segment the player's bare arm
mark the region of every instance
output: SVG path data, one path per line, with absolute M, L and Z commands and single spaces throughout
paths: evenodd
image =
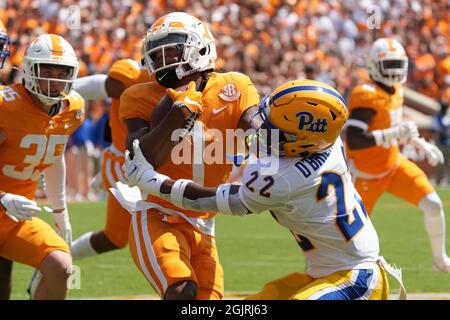
M 103 100 L 108 98 L 119 99 L 121 95 L 126 88 L 122 81 L 106 75 L 104 74 L 96 74 L 91 76 L 83 77 L 79 78 L 75 80 L 76 90 L 84 99 L 94 101 Z
M 401 122 L 400 124 L 384 129 L 368 131 L 371 120 L 376 114 L 375 110 L 372 110 L 368 108 L 358 108 L 353 110 L 350 118 L 348 121 L 347 142 L 350 150 L 362 149 L 374 146 L 381 146 L 388 149 L 391 145 L 396 144 L 398 140 L 402 143 L 414 140 L 414 139 L 419 137 L 418 126 L 412 121 Z
M 250 128 L 259 128 L 261 125 L 262 120 L 258 117 L 254 117 L 254 116 L 258 111 L 258 107 L 259 106 L 255 105 L 245 111 L 242 115 L 238 123 L 238 128 L 243 129 L 244 131 Z
M 108 76 L 105 80 L 105 89 L 108 96 L 109 97 L 115 99 L 119 99 L 121 95 L 126 88 L 125 86 L 121 81 Z
M 373 109 L 360 107 L 355 109 L 351 112 L 350 117 L 348 121 L 347 134 L 347 144 L 350 150 L 355 150 L 362 149 L 374 146 L 376 145 L 375 139 L 372 133 L 367 130 L 373 118 L 376 114 L 376 111 Z

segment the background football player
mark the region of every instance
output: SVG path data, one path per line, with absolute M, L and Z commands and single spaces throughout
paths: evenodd
M 39 270 L 31 289 L 32 299 L 64 299 L 67 293 L 67 280 L 70 275 L 72 264 L 69 248 L 71 237 L 71 231 L 65 197 L 65 166 L 63 154 L 70 134 L 81 124 L 84 118 L 84 100 L 71 89 L 78 72 L 78 61 L 70 44 L 58 35 L 46 34 L 38 37 L 30 44 L 23 59 L 23 82 L 7 86 L 2 89 L 0 115 L 1 142 L 0 147 L 0 182 L 1 188 L 0 204 L 0 256 L 15 261 L 29 265 Z M 47 196 L 52 207 L 52 213 L 59 236 L 48 224 L 36 217 L 42 209 L 35 204 L 34 197 L 38 180 L 42 173 L 45 179 Z
M 280 86 L 269 96 L 264 97 L 259 104 L 260 113 L 264 121 L 263 129 L 279 130 L 280 143 L 273 145 L 261 140 L 272 149 L 272 157 L 279 156 L 279 170 L 269 175 L 265 172 L 268 162 L 261 159 L 247 167 L 240 185 L 223 184 L 218 187 L 203 187 L 190 180 L 171 180 L 168 176 L 155 172 L 140 150 L 138 139 L 134 143 L 134 157 L 131 161 L 128 150 L 124 167 L 130 186 L 136 185 L 144 192 L 155 195 L 173 203 L 178 207 L 199 212 L 213 211 L 236 216 L 244 216 L 250 213 L 261 213 L 270 211 L 275 220 L 291 232 L 303 251 L 308 265 L 307 273 L 294 273 L 267 284 L 262 291 L 248 299 L 329 299 L 336 300 L 359 299 L 388 299 L 389 292 L 384 259 L 379 257 L 379 244 L 377 234 L 351 181 L 339 135 L 349 115 L 344 100 L 338 92 L 328 85 L 313 80 L 295 80 Z
M 0 300 L 6 300 L 10 298 L 11 291 L 12 285 L 12 267 L 13 265 L 11 261 L 0 256 Z M 7 59 L 10 55 L 10 40 L 5 27 L 1 20 L 0 22 L 0 69 L 2 69 Z M 0 84 L 0 91 L 4 86 Z
M 202 185 L 215 186 L 225 181 L 232 167 L 227 161 L 224 155 L 221 163 L 194 162 L 195 148 L 187 163 L 180 163 L 170 157 L 172 148 L 181 140 L 190 150 L 192 144 L 206 140 L 200 133 L 212 128 L 218 129 L 224 137 L 227 129 L 249 129 L 252 114 L 256 112 L 259 96 L 249 77 L 239 73 L 213 73 L 217 57 L 214 38 L 205 24 L 196 18 L 185 13 L 175 12 L 159 18 L 149 29 L 143 43 L 144 62 L 151 75 L 155 76 L 156 81 L 130 87 L 122 94 L 120 102 L 120 117 L 127 127 L 127 149 L 132 150 L 133 139 L 140 139 L 146 157 L 151 164 L 162 172 L 180 178 L 193 179 Z M 133 216 L 130 231 L 130 249 L 136 265 L 159 295 L 165 299 L 221 299 L 223 295 L 223 271 L 219 261 L 214 236 L 214 212 L 209 212 L 202 215 L 175 206 L 166 201 L 150 195 L 148 199 L 153 207 Z M 158 120 L 155 110 L 156 105 L 166 106 L 167 113 Z M 181 135 L 173 141 L 174 130 Z M 195 122 L 201 113 L 201 122 Z M 186 135 L 192 129 L 192 135 Z
M 404 157 L 400 152 L 398 143 L 409 143 L 425 153 L 428 162 L 432 165 L 436 165 L 443 160 L 442 154 L 437 147 L 420 138 L 417 126 L 414 122 L 402 120 L 403 106 L 403 97 L 402 84 L 406 81 L 408 69 L 408 59 L 402 46 L 398 41 L 390 38 L 381 38 L 374 42 L 370 50 L 367 60 L 367 67 L 371 82 L 355 87 L 351 93 L 349 102 L 350 118 L 348 122 L 346 147 L 352 174 L 355 179 L 355 185 L 363 200 L 369 214 L 373 211 L 375 204 L 384 192 L 388 192 L 420 208 L 424 213 L 424 222 L 431 244 L 433 259 L 433 265 L 440 271 L 450 273 L 450 259 L 446 256 L 445 239 L 445 222 L 443 206 L 441 200 L 423 171 L 415 164 Z
M 112 144 L 102 153 L 101 176 L 100 182 L 107 191 L 117 180 L 126 183 L 122 169 L 124 158 L 126 135 L 125 127 L 119 118 L 120 96 L 125 89 L 139 83 L 150 82 L 148 71 L 140 66 L 138 62 L 128 59 L 123 59 L 115 62 L 112 66 L 107 75 L 96 75 L 80 78 L 75 81 L 77 92 L 87 100 L 103 100 L 109 97 L 112 98 L 112 102 L 109 121 L 109 125 L 111 129 Z M 71 250 L 73 259 L 78 259 L 125 247 L 128 243 L 128 239 L 131 217 L 108 191 L 107 200 L 107 216 L 104 230 L 84 234 L 74 241 Z

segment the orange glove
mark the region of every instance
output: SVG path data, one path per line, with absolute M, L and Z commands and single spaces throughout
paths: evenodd
M 186 107 L 192 113 L 199 115 L 202 113 L 203 107 L 202 97 L 202 93 L 196 90 L 196 85 L 194 81 L 190 81 L 187 91 L 176 91 L 170 88 L 166 90 L 168 95 L 173 101 L 173 104 L 178 107 Z

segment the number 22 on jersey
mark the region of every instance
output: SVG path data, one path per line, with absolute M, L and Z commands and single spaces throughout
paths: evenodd
M 355 206 L 349 213 L 347 210 L 345 200 L 345 189 L 341 174 L 334 172 L 324 172 L 321 177 L 321 181 L 316 196 L 317 200 L 321 201 L 329 195 L 329 190 L 330 186 L 334 186 L 334 193 L 336 205 L 335 221 L 338 228 L 346 241 L 349 241 L 365 226 L 359 214 L 357 207 L 358 205 L 366 217 L 368 216 L 361 199 L 355 195 L 357 201 Z

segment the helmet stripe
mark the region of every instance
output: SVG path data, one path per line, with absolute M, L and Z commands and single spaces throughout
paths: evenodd
M 318 91 L 327 93 L 337 98 L 345 105 L 345 102 L 343 98 L 340 94 L 333 90 L 328 89 L 328 88 L 317 86 L 309 86 L 303 85 L 305 86 L 297 86 L 286 89 L 282 91 L 281 91 L 272 97 L 270 101 L 271 104 L 276 100 L 287 94 L 298 91 Z
M 61 39 L 59 36 L 51 34 L 50 36 L 52 45 L 51 51 L 52 49 L 52 55 L 58 56 L 62 56 L 63 54 L 63 48 Z

